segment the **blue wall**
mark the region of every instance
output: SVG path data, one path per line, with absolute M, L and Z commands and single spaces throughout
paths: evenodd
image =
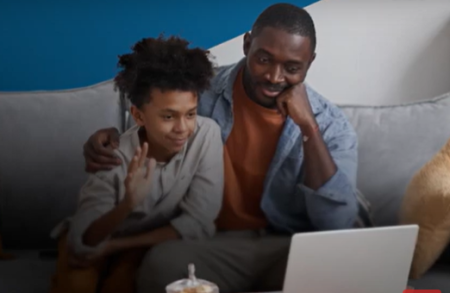
M 162 32 L 166 34 L 177 34 L 192 41 L 192 45 L 209 48 L 242 34 L 249 29 L 260 12 L 270 5 L 280 1 L 268 0 L 247 1 L 241 0 L 216 1 L 196 0 L 187 1 L 163 0 L 156 4 L 149 0 L 111 0 L 107 1 L 81 0 L 72 1 L 56 0 L 0 0 L 0 91 L 52 90 L 73 88 L 86 86 L 110 79 L 115 75 L 116 69 L 117 55 L 127 52 L 136 41 L 144 37 L 155 36 Z M 288 2 L 304 7 L 318 0 L 297 0 Z

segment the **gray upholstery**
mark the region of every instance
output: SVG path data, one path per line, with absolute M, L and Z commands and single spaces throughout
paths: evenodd
M 49 236 L 50 230 L 62 219 L 73 212 L 80 186 L 86 179 L 82 150 L 83 144 L 92 132 L 100 128 L 121 126 L 121 117 L 119 96 L 114 91 L 111 83 L 103 83 L 87 88 L 65 91 L 18 93 L 0 93 L 0 102 L 0 223 L 5 247 L 26 249 L 50 247 L 51 242 Z
M 432 100 L 405 105 L 376 107 L 364 106 L 345 106 L 341 107 L 347 115 L 357 131 L 359 140 L 359 157 L 358 186 L 371 203 L 375 222 L 377 226 L 392 225 L 397 224 L 398 210 L 406 187 L 414 173 L 438 152 L 450 137 L 450 92 Z
M 0 293 L 48 293 L 50 289 L 50 284 L 52 276 L 55 271 L 56 264 L 53 259 L 44 260 L 39 258 L 38 252 L 36 250 L 32 251 L 14 251 L 14 253 L 18 258 L 15 260 L 4 262 L 0 261 Z
M 440 289 L 442 293 L 450 293 L 450 270 L 449 265 L 438 264 L 433 267 L 426 275 L 419 280 L 411 280 L 409 283 L 410 286 L 414 287 L 414 289 Z
M 11 93 L 0 93 L 0 212 L 1 230 L 7 248 L 29 250 L 17 252 L 18 259 L 8 262 L 0 261 L 0 292 L 23 293 L 33 292 L 40 293 L 48 292 L 51 277 L 55 267 L 55 261 L 39 259 L 38 254 L 40 248 L 54 247 L 49 237 L 50 231 L 58 221 L 73 212 L 79 189 L 86 179 L 82 154 L 82 145 L 93 131 L 106 127 L 121 128 L 123 121 L 120 111 L 120 99 L 113 90 L 111 81 L 87 88 L 57 92 Z M 397 214 L 404 190 L 413 173 L 417 170 L 438 151 L 450 136 L 450 93 L 431 101 L 400 106 L 378 107 L 356 106 L 342 106 L 359 135 L 359 187 L 371 202 L 377 225 L 391 225 L 397 223 Z M 422 279 L 409 282 L 417 288 L 440 289 L 444 292 L 450 292 L 450 267 L 444 263 L 436 266 Z
M 398 224 L 398 212 L 406 187 L 414 173 L 418 170 L 439 151 L 450 137 L 450 92 L 431 100 L 396 106 L 341 106 L 358 133 L 359 143 L 358 186 L 371 203 L 376 226 L 393 225 Z M 421 280 L 412 280 L 408 283 L 417 289 L 440 289 L 444 293 L 450 293 L 450 258 L 447 258 L 444 262 L 435 266 Z

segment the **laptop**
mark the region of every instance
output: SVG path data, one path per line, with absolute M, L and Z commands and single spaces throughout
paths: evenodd
M 419 229 L 418 225 L 401 225 L 396 226 L 317 232 L 295 234 L 292 239 L 289 254 L 283 289 L 283 293 L 328 293 L 402 293 L 407 287 L 408 278 Z

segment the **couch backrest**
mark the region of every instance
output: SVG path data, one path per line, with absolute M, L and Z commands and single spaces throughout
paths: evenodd
M 118 93 L 114 92 L 111 81 L 89 87 L 66 91 L 15 93 L 0 93 L 0 228 L 5 246 L 11 248 L 44 248 L 53 247 L 54 243 L 49 237 L 50 230 L 61 220 L 74 212 L 78 193 L 87 176 L 84 171 L 83 144 L 93 132 L 101 128 L 114 127 L 123 130 L 124 117 Z M 414 173 L 438 151 L 450 137 L 450 93 L 429 101 L 397 106 L 341 106 L 355 128 L 359 136 L 359 162 L 358 183 L 359 187 L 372 203 L 376 224 L 381 225 L 391 225 L 397 223 L 397 214 L 406 186 Z
M 368 198 L 372 204 L 376 225 L 392 225 L 397 223 L 399 208 L 406 188 L 413 175 L 417 171 L 441 149 L 450 137 L 450 92 L 431 100 L 404 105 L 394 106 L 341 106 L 355 128 L 359 137 L 359 158 L 358 185 L 361 190 Z
M 47 248 L 54 244 L 48 235 L 56 224 L 75 210 L 78 193 L 87 176 L 84 170 L 83 145 L 90 135 L 98 129 L 108 127 L 117 127 L 120 131 L 122 123 L 120 100 L 110 81 L 89 87 L 66 91 L 11 93 L 0 93 L 0 228 L 5 248 Z

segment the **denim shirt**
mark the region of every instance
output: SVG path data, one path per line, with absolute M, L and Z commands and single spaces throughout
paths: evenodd
M 337 167 L 337 172 L 325 184 L 315 191 L 303 185 L 302 165 L 303 161 L 303 145 L 302 134 L 299 127 L 288 117 L 285 123 L 274 157 L 271 162 L 264 184 L 261 207 L 266 216 L 271 228 L 279 232 L 292 234 L 299 232 L 342 229 L 352 228 L 358 213 L 358 207 L 356 183 L 357 169 L 357 136 L 352 126 L 338 107 L 329 102 L 306 84 L 308 97 L 322 136 Z M 220 126 L 224 145 L 233 127 L 233 86 L 239 70 L 245 64 L 245 58 L 238 63 L 218 68 L 216 74 L 212 80 L 210 89 L 200 96 L 198 110 L 199 115 L 213 118 Z

